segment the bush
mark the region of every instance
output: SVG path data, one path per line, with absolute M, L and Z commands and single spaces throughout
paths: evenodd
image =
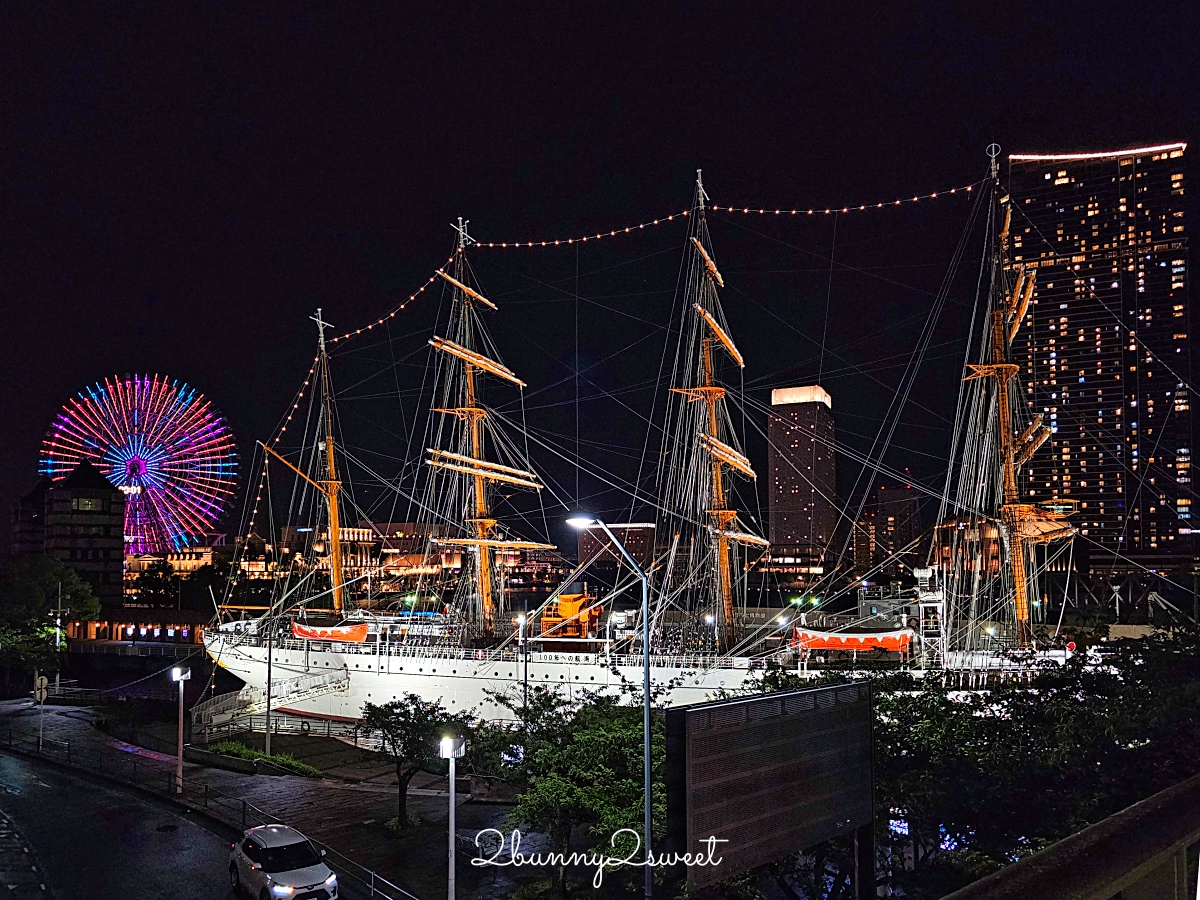
M 322 771 L 300 760 L 289 754 L 277 754 L 269 756 L 262 751 L 256 750 L 238 742 L 226 741 L 211 745 L 208 749 L 212 752 L 247 760 L 262 761 L 302 776 L 318 778 L 324 777 Z
M 384 828 L 387 833 L 394 837 L 407 836 L 404 834 L 405 829 L 418 826 L 422 823 L 420 819 L 416 814 L 409 813 L 406 826 L 401 827 L 399 817 L 395 817 L 384 822 Z

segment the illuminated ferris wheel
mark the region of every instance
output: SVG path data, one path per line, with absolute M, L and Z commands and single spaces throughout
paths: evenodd
M 184 382 L 157 375 L 114 377 L 90 386 L 68 401 L 57 415 L 43 443 L 39 471 L 57 480 L 65 477 L 83 461 L 89 461 L 126 494 L 125 532 L 126 554 L 163 553 L 193 545 L 210 532 L 233 495 L 236 479 L 236 446 L 228 424 L 205 397 Z

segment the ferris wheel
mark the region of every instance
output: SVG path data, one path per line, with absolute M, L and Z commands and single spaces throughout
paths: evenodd
M 125 549 L 126 554 L 162 553 L 194 545 L 211 531 L 233 495 L 236 481 L 236 444 L 227 423 L 204 396 L 184 382 L 157 375 L 111 377 L 85 388 L 63 406 L 44 439 L 39 470 L 55 480 L 68 476 L 81 462 L 89 461 L 126 494 Z

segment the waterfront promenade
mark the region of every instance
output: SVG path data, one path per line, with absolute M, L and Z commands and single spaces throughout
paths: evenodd
M 385 767 L 374 764 L 339 770 L 340 778 L 247 775 L 185 762 L 185 792 L 181 799 L 174 796 L 175 757 L 111 737 L 94 726 L 95 711 L 89 708 L 45 706 L 42 748 L 38 750 L 39 713 L 30 700 L 0 701 L 0 751 L 31 755 L 181 802 L 197 814 L 210 816 L 237 827 L 249 827 L 270 820 L 290 824 L 329 849 L 344 872 L 367 886 L 374 880 L 378 896 L 400 900 L 407 896 L 424 900 L 446 894 L 445 854 L 448 801 L 445 778 L 420 775 L 409 791 L 409 810 L 422 820 L 402 838 L 392 837 L 382 824 L 396 815 L 397 791 Z M 514 886 L 500 873 L 490 870 L 483 875 L 469 864 L 476 831 L 501 824 L 508 807 L 473 803 L 459 795 L 455 830 L 460 844 L 458 875 L 460 888 L 479 898 L 504 897 Z

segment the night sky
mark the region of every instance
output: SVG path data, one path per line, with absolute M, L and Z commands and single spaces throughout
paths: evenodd
M 997 140 L 1007 152 L 1095 150 L 1197 138 L 1200 69 L 1194 13 L 1188 4 L 1014 3 L 987 6 L 987 17 L 963 18 L 964 4 L 278 4 L 2 3 L 0 7 L 0 274 L 6 357 L 0 369 L 0 498 L 6 506 L 35 483 L 39 441 L 62 402 L 90 382 L 118 373 L 160 372 L 191 382 L 227 414 L 248 462 L 254 441 L 270 434 L 303 378 L 316 348 L 310 314 L 320 305 L 339 332 L 370 323 L 420 286 L 452 250 L 451 219 L 463 215 L 480 241 L 566 237 L 640 223 L 687 207 L 698 167 L 716 204 L 835 208 L 960 187 L 984 177 L 986 144 Z M 961 195 L 867 213 L 822 217 L 781 220 L 713 213 L 709 225 L 727 287 L 722 300 L 746 360 L 745 393 L 762 402 L 773 386 L 821 381 L 833 396 L 840 438 L 861 449 L 871 445 L 967 219 L 971 200 Z M 579 329 L 581 449 L 592 464 L 625 481 L 636 474 L 684 248 L 685 228 L 680 223 L 574 248 L 474 252 L 473 273 L 500 309 L 488 322 L 504 360 L 528 382 L 524 416 L 536 434 L 570 456 L 575 448 L 575 331 Z M 399 472 L 425 366 L 423 347 L 439 313 L 440 292 L 425 294 L 369 338 L 339 344 L 334 363 L 345 442 L 379 475 Z M 979 253 L 972 243 L 886 463 L 935 486 L 946 444 Z M 567 502 L 576 501 L 574 465 L 534 447 L 534 462 Z M 629 513 L 628 498 L 583 475 L 578 502 L 617 516 Z M 364 484 L 360 502 L 384 520 L 396 511 Z M 498 387 L 488 400 L 520 415 L 519 395 Z M 749 425 L 747 446 L 762 473 L 766 452 Z M 840 477 L 848 494 L 857 473 L 847 465 Z

